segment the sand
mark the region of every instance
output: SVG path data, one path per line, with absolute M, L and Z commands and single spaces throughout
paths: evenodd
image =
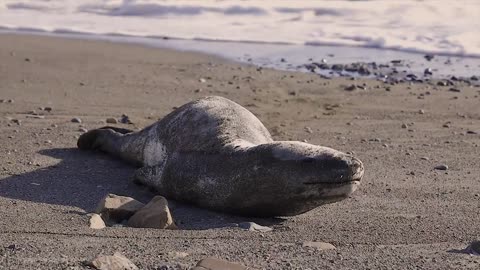
M 6 101 L 0 104 L 0 269 L 84 269 L 82 262 L 101 254 L 111 255 L 118 250 L 142 269 L 161 269 L 165 266 L 189 268 L 201 259 L 210 256 L 240 263 L 253 269 L 480 269 L 480 256 L 471 256 L 461 252 L 470 242 L 480 238 L 480 147 L 480 88 L 457 83 L 458 93 L 434 84 L 396 84 L 387 91 L 383 83 L 366 79 L 355 80 L 355 84 L 367 84 L 367 90 L 344 91 L 353 82 L 345 78 L 327 80 L 312 74 L 277 71 L 233 63 L 212 56 L 130 45 L 34 36 L 0 35 L 0 98 Z M 257 115 L 277 140 L 301 140 L 355 153 L 364 163 L 366 171 L 361 187 L 348 199 L 291 218 L 257 219 L 230 216 L 181 205 L 172 211 L 181 230 L 164 230 L 123 228 L 89 229 L 87 214 L 92 212 L 100 198 L 108 193 L 130 196 L 146 203 L 155 194 L 130 182 L 133 167 L 105 155 L 76 150 L 76 143 L 81 128 L 90 129 L 104 126 L 107 118 L 128 115 L 134 124 L 116 126 L 138 129 L 150 124 L 184 103 L 208 95 L 220 95 L 236 101 Z M 274 228 L 271 232 L 262 233 L 224 227 L 229 222 L 253 221 Z M 322 251 L 301 245 L 308 241 L 330 242 L 338 249 Z M 449 165 L 446 171 L 434 170 L 440 164 Z M 31 118 L 32 110 L 45 118 Z M 73 117 L 79 117 L 83 123 L 71 123 Z M 52 111 L 39 110 L 50 106 Z M 20 120 L 20 126 L 12 119 Z

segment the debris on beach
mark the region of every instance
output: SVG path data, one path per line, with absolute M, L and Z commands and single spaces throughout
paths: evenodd
M 106 119 L 106 123 L 111 124 L 117 124 L 118 122 L 119 121 L 115 118 L 111 117 Z
M 98 256 L 90 262 L 86 262 L 85 265 L 93 267 L 98 270 L 138 270 L 139 268 L 132 262 L 127 258 L 120 253 L 116 251 L 113 256 L 101 255 Z
M 448 166 L 444 164 L 441 164 L 436 166 L 433 168 L 436 170 L 448 170 Z
M 197 265 L 191 270 L 227 270 L 225 269 L 232 270 L 244 270 L 248 269 L 245 266 L 235 263 L 210 257 L 203 259 L 197 263 Z
M 105 222 L 109 225 L 122 222 L 123 220 L 127 220 L 133 215 L 140 209 L 146 205 L 132 198 L 123 196 L 119 196 L 114 194 L 108 194 L 101 200 L 97 207 L 95 212 L 100 215 Z
M 164 197 L 160 196 L 155 196 L 149 203 L 139 210 L 129 219 L 127 223 L 129 227 L 144 228 L 171 229 L 177 229 L 170 212 L 167 201 Z
M 252 222 L 243 222 L 238 224 L 238 227 L 243 229 L 246 230 L 250 231 L 267 232 L 272 231 L 273 229 L 269 227 L 260 225 L 256 223 Z
M 90 224 L 90 228 L 95 229 L 102 229 L 106 227 L 105 223 L 99 214 L 94 213 L 90 218 L 89 222 Z
M 336 249 L 336 247 L 330 243 L 324 242 L 306 241 L 307 242 L 303 242 L 302 245 L 304 247 L 308 247 L 315 248 L 318 250 L 331 250 Z
M 82 120 L 80 118 L 74 117 L 76 118 L 72 118 L 71 121 L 71 122 L 76 123 L 82 123 Z

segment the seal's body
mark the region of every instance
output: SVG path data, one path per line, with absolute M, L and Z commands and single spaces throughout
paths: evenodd
M 273 141 L 269 132 L 264 126 L 251 112 L 234 102 L 221 97 L 207 97 L 184 105 L 154 124 L 138 132 L 127 133 L 127 130 L 108 127 L 87 132 L 78 139 L 79 149 L 98 149 L 121 158 L 142 167 L 135 172 L 135 180 L 152 187 L 160 194 L 168 198 L 189 203 L 215 210 L 237 214 L 253 216 L 287 216 L 300 214 L 324 204 L 343 200 L 356 190 L 363 175 L 363 166 L 360 160 L 333 149 L 294 141 Z

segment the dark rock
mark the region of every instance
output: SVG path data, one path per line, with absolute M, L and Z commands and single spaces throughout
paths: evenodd
M 73 118 L 72 117 L 71 122 L 76 123 L 82 123 L 82 120 L 79 118 L 75 118 L 77 117 Z
M 434 57 L 434 55 L 432 54 L 427 54 L 423 57 L 428 61 L 431 61 Z
M 444 164 L 441 164 L 436 166 L 433 168 L 436 170 L 448 170 L 448 166 Z
M 123 113 L 120 119 L 120 123 L 125 124 L 133 124 L 129 118 L 130 117 L 124 114 Z
M 336 64 L 332 65 L 331 69 L 336 71 L 340 71 L 344 70 L 344 65 L 340 64 Z
M 357 87 L 357 86 L 353 84 L 352 85 L 345 87 L 345 89 L 343 90 L 349 91 L 353 91 L 358 88 Z
M 431 68 L 426 68 L 424 71 L 424 76 L 431 75 L 433 75 L 433 72 Z
M 461 92 L 461 90 L 456 88 L 450 88 L 449 91 L 454 92 Z

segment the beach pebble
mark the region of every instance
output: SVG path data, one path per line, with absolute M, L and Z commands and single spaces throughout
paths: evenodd
M 315 248 L 319 250 L 332 250 L 337 248 L 333 245 L 329 243 L 325 242 L 317 242 L 305 241 L 307 242 L 303 242 L 302 246 L 305 247 L 311 247 Z
M 124 220 L 129 218 L 136 212 L 144 206 L 144 204 L 132 198 L 123 196 L 119 196 L 114 194 L 108 194 L 100 201 L 97 207 L 95 212 L 101 215 L 104 220 L 108 224 L 118 223 Z
M 420 114 L 425 114 L 425 110 L 421 109 L 417 112 Z
M 21 120 L 17 119 L 11 119 L 11 123 L 12 122 L 18 125 L 21 125 Z
M 470 130 L 469 130 L 465 133 L 470 134 L 478 134 L 478 132 Z
M 312 132 L 313 134 L 313 130 L 309 127 L 307 127 L 309 126 L 305 127 L 305 130 L 306 132 L 311 134 Z
M 143 228 L 170 229 L 175 229 L 177 228 L 174 222 L 169 209 L 167 200 L 161 196 L 155 196 L 149 203 L 142 208 L 137 211 L 128 221 L 128 226 L 132 227 Z
M 243 222 L 238 224 L 238 227 L 246 230 L 251 231 L 268 232 L 273 230 L 273 229 L 269 227 L 260 225 L 253 222 Z
M 357 86 L 353 84 L 351 85 L 350 85 L 344 88 L 344 90 L 348 91 L 352 91 L 358 88 L 357 87 Z
M 436 166 L 433 168 L 436 170 L 448 170 L 448 166 L 444 164 L 441 164 Z
M 125 124 L 132 124 L 132 122 L 129 117 L 130 116 L 125 115 L 127 114 L 122 114 L 121 118 L 120 119 L 120 123 Z
M 118 123 L 117 119 L 113 118 L 107 118 L 106 121 L 106 123 L 113 124 L 117 124 Z
M 450 88 L 449 91 L 452 92 L 461 92 L 461 90 L 457 88 Z
M 13 99 L 9 99 L 8 98 L 7 103 L 14 103 L 14 100 Z
M 71 122 L 76 123 L 82 123 L 82 120 L 80 118 L 74 117 L 76 118 L 72 118 L 71 121 Z
M 206 79 L 204 78 L 200 78 L 199 81 L 201 83 L 205 83 L 206 81 Z
M 403 123 L 405 124 L 402 124 L 401 128 L 402 128 L 406 129 L 408 127 L 407 124 Z
M 200 260 L 197 264 L 192 270 L 240 270 L 244 270 L 248 269 L 245 266 L 235 263 L 210 257 Z
M 425 76 L 429 75 L 433 75 L 433 72 L 431 68 L 427 68 L 424 70 L 424 74 Z
M 98 256 L 90 262 L 85 263 L 89 266 L 93 267 L 98 270 L 136 270 L 140 269 L 127 258 L 121 254 L 117 252 L 115 252 L 113 256 L 100 255 Z
M 94 213 L 90 218 L 89 222 L 90 226 L 90 228 L 95 229 L 102 229 L 106 227 L 105 223 L 99 214 Z
M 79 128 L 78 131 L 84 133 L 88 132 L 88 129 L 81 127 L 83 128 Z

